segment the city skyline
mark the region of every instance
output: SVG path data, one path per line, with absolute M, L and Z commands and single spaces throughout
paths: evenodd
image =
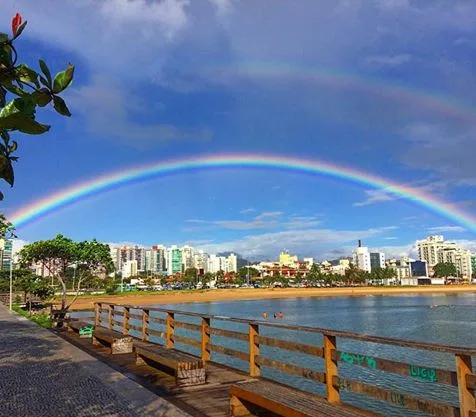
M 396 256 L 415 252 L 416 236 L 441 234 L 476 253 L 474 210 L 476 206 L 476 182 L 471 151 L 476 130 L 475 90 L 476 76 L 471 65 L 476 35 L 471 16 L 476 16 L 476 5 L 466 1 L 464 7 L 443 2 L 428 5 L 382 0 L 355 5 L 344 1 L 316 3 L 305 0 L 298 9 L 288 4 L 278 8 L 261 1 L 252 7 L 244 2 L 203 0 L 158 2 L 106 0 L 93 10 L 88 3 L 29 2 L 20 6 L 12 0 L 6 0 L 2 6 L 7 15 L 20 11 L 29 25 L 17 44 L 25 61 L 35 67 L 32 57 L 42 56 L 55 71 L 70 61 L 76 65 L 74 84 L 64 95 L 74 117 L 60 120 L 39 109 L 38 118 L 52 124 L 51 132 L 37 140 L 19 140 L 15 188 L 2 187 L 4 211 L 8 217 L 39 204 L 44 199 L 83 184 L 94 184 L 102 177 L 169 162 L 251 155 L 258 161 L 268 158 L 310 161 L 322 167 L 339 167 L 341 173 L 317 175 L 296 170 L 241 164 L 175 171 L 169 175 L 143 176 L 75 202 L 68 196 L 65 206 L 19 228 L 16 234 L 25 241 L 48 239 L 60 232 L 76 240 L 129 241 L 151 246 L 159 239 L 166 244 L 190 244 L 214 253 L 233 251 L 251 259 L 270 258 L 284 248 L 303 255 L 335 258 L 350 252 L 359 238 L 371 247 Z M 452 207 L 443 216 L 437 206 L 422 205 L 368 179 L 377 177 Z M 361 177 L 345 177 L 341 172 L 359 172 Z

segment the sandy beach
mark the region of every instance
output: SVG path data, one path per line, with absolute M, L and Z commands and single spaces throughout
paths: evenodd
M 282 298 L 313 297 L 355 296 L 378 295 L 426 294 L 435 293 L 476 293 L 476 285 L 454 285 L 450 286 L 439 286 L 399 287 L 392 288 L 386 287 L 319 288 L 293 288 L 237 289 L 205 290 L 189 292 L 163 292 L 155 294 L 150 293 L 122 295 L 83 297 L 78 298 L 72 308 L 85 310 L 92 309 L 95 302 L 109 302 L 118 304 L 141 305 L 206 302 Z

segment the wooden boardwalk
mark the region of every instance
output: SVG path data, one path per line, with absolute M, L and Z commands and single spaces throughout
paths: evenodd
M 59 334 L 71 343 L 79 347 L 95 357 L 103 361 L 115 369 L 123 373 L 192 415 L 199 417 L 229 417 L 230 388 L 236 382 L 252 380 L 247 374 L 213 363 L 207 363 L 207 384 L 194 387 L 176 388 L 174 377 L 147 365 L 136 365 L 135 354 L 111 355 L 108 348 L 92 345 L 90 339 L 80 339 L 76 333 L 62 332 Z
M 93 322 L 96 328 L 106 328 L 115 333 L 120 339 L 133 337 L 147 344 L 152 336 L 159 339 L 165 348 L 155 347 L 163 359 L 158 362 L 171 362 L 168 352 L 174 352 L 175 343 L 188 345 L 198 351 L 197 356 L 175 364 L 182 370 L 207 368 L 207 384 L 186 388 L 177 386 L 182 380 L 176 379 L 177 374 L 169 376 L 145 364 L 137 365 L 134 354 L 109 355 L 110 350 L 91 346 L 88 339 L 78 339 L 70 334 L 64 336 L 131 376 L 192 415 L 216 417 L 230 415 L 230 408 L 235 415 L 243 415 L 260 407 L 282 415 L 311 416 L 376 416 L 344 401 L 341 392 L 350 392 L 400 408 L 403 416 L 408 409 L 437 417 L 476 417 L 476 377 L 472 365 L 472 356 L 476 357 L 476 347 L 453 346 L 383 337 L 327 329 L 188 312 L 148 306 L 137 306 L 95 303 L 94 316 L 83 316 L 83 320 Z M 372 349 L 370 354 L 339 350 L 340 339 L 349 339 L 364 344 L 395 346 L 401 349 L 415 349 L 422 353 L 433 352 L 453 358 L 454 367 L 442 368 L 435 362 L 434 367 L 419 363 L 418 359 L 409 362 L 382 357 Z M 262 378 L 261 368 L 270 368 L 288 375 L 323 384 L 326 392 L 325 399 Z M 443 401 L 427 397 L 425 391 L 410 392 L 415 380 L 426 384 L 433 392 L 443 386 L 456 388 L 453 403 L 448 397 Z M 216 353 L 238 359 L 248 364 L 248 373 L 213 362 Z M 339 371 L 339 363 L 367 369 L 370 374 L 363 379 Z M 321 361 L 321 366 L 302 367 L 293 362 L 293 352 Z M 408 384 L 397 388 L 382 379 L 382 373 L 398 375 L 407 379 Z M 316 342 L 304 343 L 296 332 L 316 335 Z M 284 357 L 276 357 L 265 346 L 289 353 Z M 202 362 L 195 368 L 187 364 L 191 359 Z M 304 409 L 307 403 L 307 411 L 296 413 L 298 408 Z M 294 332 L 292 337 L 286 337 L 285 332 Z M 271 338 L 270 329 L 278 332 Z M 382 413 L 380 406 L 371 408 Z M 184 374 L 185 381 L 193 376 Z M 228 343 L 222 339 L 236 342 Z
M 136 364 L 136 357 L 135 353 L 115 355 L 110 355 L 110 349 L 92 344 L 90 339 L 80 338 L 77 333 L 62 331 L 58 334 L 66 340 L 134 380 L 153 392 L 195 417 L 230 417 L 230 394 L 232 385 L 248 381 L 256 381 L 246 373 L 211 362 L 207 362 L 207 384 L 188 387 L 177 387 L 173 376 L 162 372 L 151 366 Z M 339 410 L 346 410 L 353 411 L 356 415 L 368 417 L 379 417 L 375 414 L 343 405 L 333 407 L 332 416 L 339 417 Z M 260 412 L 259 417 L 275 416 L 271 413 Z M 281 384 L 270 382 L 280 388 Z M 324 403 L 328 409 L 328 404 Z

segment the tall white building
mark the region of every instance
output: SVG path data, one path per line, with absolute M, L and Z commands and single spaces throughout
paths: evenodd
M 137 261 L 135 260 L 128 260 L 123 264 L 122 269 L 122 277 L 124 278 L 128 278 L 132 276 L 136 276 L 138 271 Z
M 426 260 L 431 268 L 439 262 L 438 252 L 446 247 L 448 247 L 448 243 L 444 241 L 444 237 L 441 235 L 433 235 L 429 236 L 424 240 L 417 242 L 418 251 L 420 260 Z
M 152 266 L 151 270 L 155 273 L 159 273 L 163 274 L 167 272 L 167 251 L 165 246 L 161 245 L 156 245 L 152 247 L 151 254 L 152 262 L 151 260 Z
M 471 251 L 460 247 L 456 246 L 441 249 L 438 254 L 440 262 L 452 263 L 456 268 L 458 275 L 463 278 L 467 279 L 471 279 L 472 273 Z
M 208 261 L 209 255 L 202 250 L 198 250 L 200 251 L 194 253 L 194 267 L 198 269 L 199 273 L 204 273 L 209 272 L 208 269 Z
M 188 270 L 186 269 L 190 268 L 194 267 L 194 249 L 189 246 L 185 246 L 181 248 L 182 259 L 183 271 Z
M 235 254 L 231 253 L 228 257 L 227 259 L 226 272 L 230 273 L 231 272 L 238 272 L 237 261 L 237 257 Z
M 471 255 L 470 251 L 459 246 L 452 242 L 445 242 L 443 235 L 437 235 L 431 236 L 417 243 L 420 260 L 427 261 L 430 268 L 434 267 L 437 263 L 442 262 L 451 263 L 455 266 L 459 276 L 466 279 L 471 279 L 472 272 Z
M 353 255 L 353 259 L 355 266 L 359 269 L 369 272 L 371 271 L 371 264 L 370 253 L 367 247 L 365 247 L 361 245 L 361 241 L 359 239 L 358 244 L 358 246 L 354 252 Z

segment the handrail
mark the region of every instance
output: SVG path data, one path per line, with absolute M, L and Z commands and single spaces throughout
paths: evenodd
M 109 303 L 102 303 L 109 305 L 115 305 L 132 309 L 141 309 L 146 308 L 150 311 L 156 311 L 166 313 L 173 313 L 177 315 L 181 315 L 211 319 L 215 320 L 246 324 L 250 324 L 287 330 L 302 331 L 310 333 L 316 333 L 360 341 L 391 345 L 447 353 L 476 356 L 476 348 L 466 347 L 408 340 L 389 337 L 376 336 L 356 333 L 347 331 L 333 330 L 332 329 L 276 323 L 271 323 L 266 321 L 237 318 L 219 315 L 214 315 L 176 310 L 164 308 L 132 305 L 125 305 Z
M 96 302 L 94 324 L 112 329 L 122 327 L 123 334 L 129 334 L 130 330 L 136 331 L 136 338 L 147 341 L 150 335 L 164 339 L 165 346 L 170 349 L 175 348 L 175 342 L 185 344 L 199 350 L 203 361 L 208 361 L 216 354 L 226 355 L 248 363 L 250 376 L 260 378 L 261 365 L 288 374 L 326 384 L 326 399 L 332 403 L 340 403 L 340 389 L 375 398 L 411 410 L 422 411 L 437 417 L 476 417 L 476 402 L 474 390 L 476 386 L 476 376 L 473 372 L 471 356 L 476 356 L 476 347 L 462 347 L 368 335 L 330 329 L 284 324 L 183 311 L 166 308 Z M 457 387 L 459 398 L 459 408 L 446 403 L 415 396 L 376 384 L 345 378 L 339 375 L 339 362 L 395 374 L 432 384 L 449 384 Z M 342 338 L 374 343 L 452 354 L 455 358 L 455 370 L 434 368 L 339 350 L 337 346 L 337 338 Z M 259 345 L 308 355 L 324 361 L 324 373 L 264 356 Z M 288 340 L 260 335 L 260 331 L 263 327 L 274 328 L 296 332 L 318 333 L 323 336 L 323 345 L 304 344 L 300 341 Z M 248 328 L 248 332 L 211 327 L 211 320 L 245 324 Z M 211 336 L 238 340 L 248 344 L 248 351 L 238 350 L 227 345 L 219 344 L 217 338 L 212 341 Z M 177 316 L 201 318 L 200 324 L 177 320 Z M 199 337 L 188 337 L 176 333 L 176 329 L 184 329 Z M 165 318 L 150 315 L 153 312 L 165 313 Z M 130 319 L 141 322 L 140 326 L 130 323 Z M 139 310 L 140 314 L 130 310 Z

